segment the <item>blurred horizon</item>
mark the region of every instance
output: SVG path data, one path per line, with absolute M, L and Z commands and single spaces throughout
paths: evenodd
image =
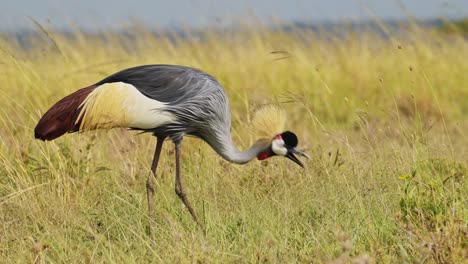
M 458 0 L 415 0 L 411 1 L 397 0 L 367 0 L 345 1 L 336 0 L 322 1 L 297 0 L 293 1 L 241 1 L 181 0 L 167 2 L 143 0 L 137 4 L 122 0 L 94 2 L 90 0 L 72 1 L 45 0 L 41 2 L 30 0 L 4 2 L 0 11 L 0 32 L 18 32 L 35 30 L 34 21 L 51 28 L 63 31 L 78 29 L 88 31 L 97 31 L 124 28 L 135 24 L 144 26 L 150 29 L 164 30 L 178 28 L 188 28 L 192 29 L 232 27 L 243 21 L 254 20 L 268 25 L 273 23 L 318 24 L 352 22 L 350 23 L 368 22 L 377 19 L 384 21 L 404 21 L 414 19 L 423 21 L 454 20 L 466 17 L 468 9 L 468 1 Z

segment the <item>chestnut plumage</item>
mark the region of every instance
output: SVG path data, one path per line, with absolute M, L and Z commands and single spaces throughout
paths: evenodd
M 41 118 L 35 128 L 34 131 L 35 138 L 43 140 L 52 140 L 57 138 L 68 132 L 75 132 L 79 130 L 80 122 L 77 118 L 80 112 L 80 106 L 85 99 L 96 87 L 94 86 L 88 86 L 90 87 L 83 88 L 65 97 L 52 106 Z

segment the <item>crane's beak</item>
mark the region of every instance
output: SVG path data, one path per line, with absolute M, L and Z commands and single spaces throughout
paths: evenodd
M 305 153 L 294 147 L 290 148 L 288 148 L 288 152 L 286 155 L 286 157 L 294 162 L 303 168 L 304 168 L 304 165 L 302 163 L 294 154 L 296 154 L 307 158 L 310 159 L 310 156 Z

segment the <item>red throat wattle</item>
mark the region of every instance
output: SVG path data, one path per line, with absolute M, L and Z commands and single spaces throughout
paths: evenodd
M 258 160 L 264 160 L 268 158 L 269 157 L 271 156 L 269 154 L 265 152 L 262 152 L 258 154 L 257 157 Z

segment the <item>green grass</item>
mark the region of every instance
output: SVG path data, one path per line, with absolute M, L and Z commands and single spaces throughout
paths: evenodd
M 348 263 L 460 263 L 468 258 L 468 206 L 467 202 L 468 142 L 468 43 L 462 35 L 447 35 L 417 27 L 406 37 L 391 36 L 386 40 L 370 33 L 356 34 L 351 32 L 344 37 L 300 31 L 285 33 L 258 26 L 224 34 L 209 31 L 183 39 L 166 35 L 155 37 L 143 28 L 135 28 L 135 40 L 123 39 L 110 31 L 102 39 L 77 31 L 72 39 L 42 27 L 43 37 L 29 39 L 32 48 L 23 49 L 9 37 L 0 38 L 0 262 L 11 263 L 45 262 L 60 263 L 104 262 L 111 263 L 181 262 L 212 263 L 318 263 L 323 262 Z M 183 146 L 183 174 L 186 192 L 207 230 L 205 236 L 198 228 L 174 192 L 174 151 L 170 141 L 165 144 L 158 172 L 154 244 L 149 239 L 145 183 L 155 145 L 153 137 L 120 129 L 67 135 L 52 142 L 44 142 L 33 139 L 33 129 L 40 116 L 55 102 L 67 94 L 126 67 L 150 63 L 182 64 L 203 69 L 218 78 L 228 93 L 232 109 L 234 140 L 244 149 L 253 142 L 248 125 L 252 111 L 261 104 L 280 101 L 289 115 L 288 128 L 299 136 L 301 148 L 312 156 L 304 171 L 287 159 L 272 158 L 264 162 L 253 161 L 243 166 L 226 163 L 204 143 L 196 139 L 185 139 Z M 284 53 L 270 53 L 276 50 L 288 51 L 290 58 L 277 60 Z

